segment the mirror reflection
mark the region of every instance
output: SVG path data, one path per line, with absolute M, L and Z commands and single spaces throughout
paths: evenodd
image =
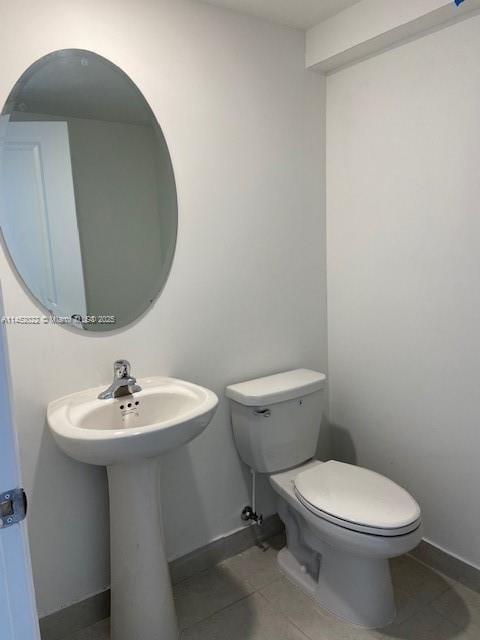
M 159 295 L 167 279 L 175 248 L 177 225 L 177 200 L 174 176 L 169 151 L 160 127 L 147 101 L 127 75 L 109 61 L 91 52 L 79 50 L 63 50 L 51 54 L 36 62 L 23 74 L 10 94 L 0 117 L 0 222 L 4 239 L 14 266 L 33 296 L 52 314 L 83 330 L 102 331 L 123 327 L 138 318 Z

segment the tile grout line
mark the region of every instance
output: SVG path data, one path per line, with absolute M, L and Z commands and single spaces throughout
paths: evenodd
M 308 596 L 305 592 L 292 582 L 280 571 L 274 577 L 267 572 L 268 578 L 256 587 L 248 578 L 243 578 L 240 572 L 229 566 L 229 568 L 233 575 L 249 591 L 240 596 L 206 616 L 180 629 L 180 638 L 188 630 L 203 624 L 225 611 L 238 605 L 256 594 L 282 619 L 300 634 L 300 640 L 325 640 L 325 635 L 320 638 L 316 635 L 313 637 L 303 629 L 281 609 L 280 605 L 275 599 L 271 600 L 262 592 L 270 586 L 286 578 L 293 588 L 300 593 Z M 441 620 L 449 623 L 460 632 L 465 630 L 465 626 L 458 623 L 443 612 L 442 608 L 437 609 L 432 606 L 449 591 L 455 591 L 455 584 L 463 585 L 457 580 L 437 569 L 414 557 L 410 556 L 414 563 L 445 579 L 445 583 L 439 592 L 427 598 L 420 606 L 409 613 L 397 624 L 394 620 L 392 624 L 399 627 L 409 623 L 415 617 L 430 610 L 435 612 Z M 227 563 L 229 559 L 225 559 L 210 568 L 205 569 L 197 574 L 182 579 L 175 587 L 199 575 L 204 574 Z M 309 600 L 322 618 L 328 611 L 319 606 L 313 598 L 309 597 Z M 62 640 L 71 640 L 77 636 L 78 631 L 72 635 L 62 636 Z M 415 603 L 415 597 L 411 596 L 405 591 L 406 596 Z M 472 623 L 475 631 L 480 630 L 480 628 L 476 623 Z M 271 561 L 275 564 L 275 557 Z M 241 551 L 238 556 L 244 555 Z M 357 633 L 352 638 L 357 638 Z M 377 636 L 372 635 L 372 639 Z M 357 632 L 361 635 L 362 631 Z
M 241 578 L 232 568 L 232 571 L 241 582 L 245 583 L 251 590 L 250 592 L 211 613 L 205 617 L 192 623 L 181 629 L 182 632 L 206 621 L 228 608 L 241 602 L 256 594 L 261 595 L 268 603 L 268 600 L 261 594 L 261 590 L 272 584 L 278 580 L 278 577 L 271 580 L 259 587 L 254 587 L 254 585 L 247 580 Z M 63 640 L 68 640 L 68 638 L 64 638 Z M 210 569 L 205 570 L 210 572 Z
M 309 640 L 324 640 L 320 638 L 313 638 L 299 627 L 295 621 L 287 615 L 272 601 L 270 601 L 259 589 L 259 595 L 277 612 L 283 617 L 293 626 L 304 636 Z M 307 596 L 298 586 L 292 582 L 281 572 L 279 577 L 269 583 L 269 585 L 265 585 L 262 589 L 283 579 L 287 580 L 292 587 L 301 594 Z M 313 598 L 310 598 L 313 606 L 315 606 L 315 602 Z M 319 614 L 323 615 L 321 609 Z
M 422 612 L 427 610 L 438 599 L 444 595 L 447 591 L 451 589 L 451 585 L 447 585 L 441 592 L 435 595 L 432 599 L 425 602 L 420 606 L 412 611 L 404 618 L 400 622 L 392 621 L 391 625 L 400 627 L 410 621 Z M 268 584 L 280 581 L 282 578 L 287 580 L 290 586 L 302 595 L 307 597 L 320 617 L 325 617 L 325 614 L 330 615 L 340 622 L 346 622 L 328 610 L 324 608 L 298 586 L 291 581 L 283 573 L 281 576 Z M 311 640 L 320 640 L 310 636 L 298 626 L 296 622 L 287 615 L 276 605 L 274 601 L 271 601 L 261 592 L 267 585 L 259 590 L 259 594 L 280 614 L 284 617 L 304 635 Z M 381 631 L 381 629 L 369 629 L 358 626 L 358 633 L 360 634 L 367 630 L 373 632 Z M 453 624 L 461 630 L 461 627 L 445 616 L 441 615 L 443 619 Z M 408 596 L 411 600 L 415 601 L 415 598 Z
M 290 617 L 286 615 L 280 610 L 258 590 L 258 595 L 276 612 L 283 618 L 293 627 L 304 637 L 308 640 L 320 640 L 317 638 L 313 638 L 309 635 L 308 635 L 301 629 L 296 624 Z M 264 585 L 267 586 L 269 585 Z
M 257 592 L 252 592 L 247 594 L 246 594 L 238 599 L 233 601 L 217 610 L 213 612 L 204 618 L 186 626 L 180 629 L 180 633 L 183 633 L 185 631 L 203 623 L 209 620 L 218 614 L 228 609 L 233 606 L 234 606 L 247 599 L 251 596 Z
M 458 623 L 447 615 L 443 613 L 443 609 L 434 609 L 435 613 L 437 613 L 443 620 L 448 622 L 458 629 L 459 631 L 463 631 L 466 629 L 462 625 Z M 432 606 L 435 601 L 439 599 L 450 590 L 455 591 L 453 587 L 450 586 L 444 591 L 431 601 L 427 606 Z M 480 627 L 474 622 L 470 618 L 469 622 L 474 628 L 474 629 L 479 631 L 479 638 L 480 636 Z
M 183 631 L 191 628 L 208 620 L 217 614 L 242 601 L 255 594 L 259 595 L 292 624 L 307 637 L 311 640 L 317 640 L 306 635 L 296 624 L 291 618 L 287 616 L 272 602 L 261 592 L 267 587 L 282 579 L 289 579 L 282 573 L 256 588 L 249 580 L 244 578 L 231 566 L 231 571 L 235 574 L 239 581 L 244 583 L 252 591 L 218 609 L 207 616 L 181 629 Z M 409 613 L 399 624 L 402 625 L 433 604 L 438 599 L 444 595 L 449 590 L 453 588 L 448 583 L 443 590 L 424 603 L 418 608 Z M 324 615 L 324 612 L 330 613 L 317 604 L 313 598 L 309 598 L 318 611 L 319 615 Z M 223 561 L 210 569 L 205 570 L 196 575 L 200 575 L 220 566 L 227 561 Z M 289 580 L 292 587 L 304 595 L 304 592 L 296 585 Z M 432 568 L 414 558 L 414 561 L 430 570 L 434 570 Z M 442 614 L 442 618 L 452 623 L 454 622 Z
M 266 584 L 241 598 L 219 609 L 215 612 L 204 618 L 180 630 L 180 637 L 184 632 L 204 623 L 214 617 L 218 614 L 246 600 L 254 595 L 258 595 L 263 601 L 290 624 L 307 640 L 319 640 L 312 638 L 299 628 L 289 617 L 284 614 L 271 602 L 261 593 L 261 590 L 279 579 L 276 579 Z
M 181 633 L 198 625 L 210 619 L 214 616 L 230 607 L 239 603 L 265 588 L 274 582 L 278 580 L 278 576 L 274 577 L 256 588 L 249 580 L 245 578 L 232 566 L 227 567 L 232 572 L 239 582 L 246 586 L 249 592 L 234 600 L 206 616 L 180 629 Z M 203 574 L 207 573 L 225 565 L 232 559 L 236 557 L 241 556 L 254 547 L 251 547 L 240 552 L 236 555 L 221 561 L 215 565 L 193 575 L 185 578 L 173 585 L 174 591 L 176 587 Z M 64 638 L 63 640 L 68 640 L 68 638 Z M 267 537 L 266 542 L 269 542 Z
M 448 581 L 452 581 L 461 585 L 466 587 L 458 579 L 450 576 L 442 571 L 418 558 L 409 554 L 407 554 L 409 558 L 423 567 L 436 574 L 443 578 L 448 584 Z M 443 593 L 452 587 L 449 583 L 447 587 Z
M 232 572 L 241 583 L 245 584 L 250 591 L 241 597 L 218 609 L 207 616 L 181 629 L 182 632 L 206 621 L 210 619 L 214 616 L 230 607 L 239 603 L 255 594 L 261 595 L 264 600 L 269 601 L 261 594 L 261 590 L 272 584 L 278 580 L 279 576 L 274 577 L 256 588 L 248 579 L 242 577 L 239 572 L 232 567 L 229 567 Z M 200 575 L 219 567 L 231 559 L 227 559 L 210 568 L 203 571 L 195 575 Z M 193 578 L 195 576 L 192 576 L 176 584 L 180 584 L 186 580 Z M 240 552 L 240 555 L 245 552 Z

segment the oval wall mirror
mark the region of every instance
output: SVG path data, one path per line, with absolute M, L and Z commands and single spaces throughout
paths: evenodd
M 160 127 L 148 103 L 131 79 L 119 68 L 106 59 L 89 51 L 75 49 L 56 51 L 35 62 L 21 77 L 11 92 L 0 116 L 0 222 L 5 242 L 13 264 L 31 293 L 56 321 L 89 331 L 104 331 L 123 327 L 138 318 L 159 295 L 168 277 L 175 249 L 177 230 L 177 200 L 174 174 L 168 148 Z

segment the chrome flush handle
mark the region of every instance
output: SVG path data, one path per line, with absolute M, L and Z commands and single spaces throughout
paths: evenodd
M 267 408 L 263 409 L 255 409 L 254 412 L 257 415 L 262 416 L 265 418 L 269 418 L 271 415 L 271 410 Z

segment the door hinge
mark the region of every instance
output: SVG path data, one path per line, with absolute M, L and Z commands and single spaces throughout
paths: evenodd
M 20 522 L 25 519 L 27 512 L 27 499 L 25 491 L 21 487 L 4 493 L 0 493 L 0 529 L 8 527 Z

